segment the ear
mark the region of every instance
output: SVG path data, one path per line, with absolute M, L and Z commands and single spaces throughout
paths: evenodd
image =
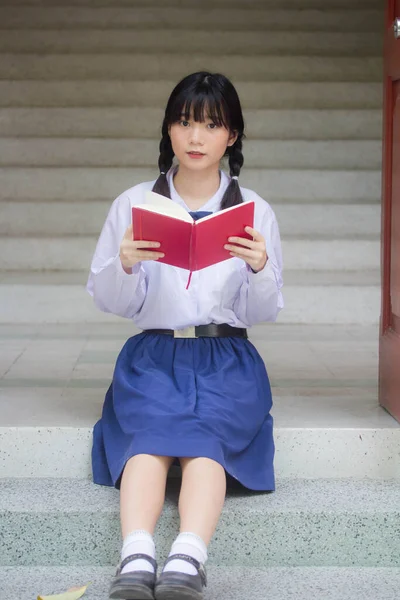
M 232 146 L 236 141 L 238 137 L 238 132 L 234 131 L 232 132 L 231 132 L 227 145 L 228 146 Z

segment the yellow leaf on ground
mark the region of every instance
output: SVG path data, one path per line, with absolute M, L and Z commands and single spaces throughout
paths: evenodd
M 77 600 L 82 597 L 86 590 L 88 586 L 87 585 L 82 587 L 74 587 L 63 593 L 55 595 L 41 596 L 40 594 L 37 598 L 37 600 Z

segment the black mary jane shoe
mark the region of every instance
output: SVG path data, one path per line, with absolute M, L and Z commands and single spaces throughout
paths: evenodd
M 207 584 L 207 577 L 204 565 L 189 555 L 181 554 L 176 554 L 171 556 L 165 561 L 164 566 L 172 560 L 184 560 L 192 564 L 198 571 L 197 575 L 192 575 L 174 571 L 164 572 L 160 575 L 156 582 L 155 589 L 155 600 L 203 600 L 203 589 Z
M 121 562 L 117 569 L 116 574 L 111 583 L 109 594 L 109 599 L 134 600 L 154 600 L 154 592 L 157 570 L 157 563 L 154 558 L 146 554 L 135 554 L 127 557 Z M 154 573 L 143 571 L 134 571 L 121 574 L 122 569 L 130 562 L 139 559 L 145 559 L 154 567 Z

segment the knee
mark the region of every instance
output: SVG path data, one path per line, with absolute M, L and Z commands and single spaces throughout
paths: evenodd
M 153 465 L 161 465 L 168 469 L 172 464 L 175 458 L 166 456 L 158 455 L 147 454 L 143 453 L 144 454 L 139 454 L 135 455 L 128 459 L 127 464 L 140 464 L 143 468 L 150 467 Z
M 218 462 L 214 460 L 207 457 L 179 457 L 179 461 L 182 469 L 182 472 L 188 465 L 193 465 L 193 468 L 197 469 L 220 470 L 225 473 L 224 467 Z

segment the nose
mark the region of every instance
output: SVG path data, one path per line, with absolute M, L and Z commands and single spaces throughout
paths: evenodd
M 197 123 L 190 128 L 190 132 L 189 141 L 193 144 L 198 144 L 202 145 L 203 143 L 202 138 L 202 134 L 200 124 L 198 125 Z

